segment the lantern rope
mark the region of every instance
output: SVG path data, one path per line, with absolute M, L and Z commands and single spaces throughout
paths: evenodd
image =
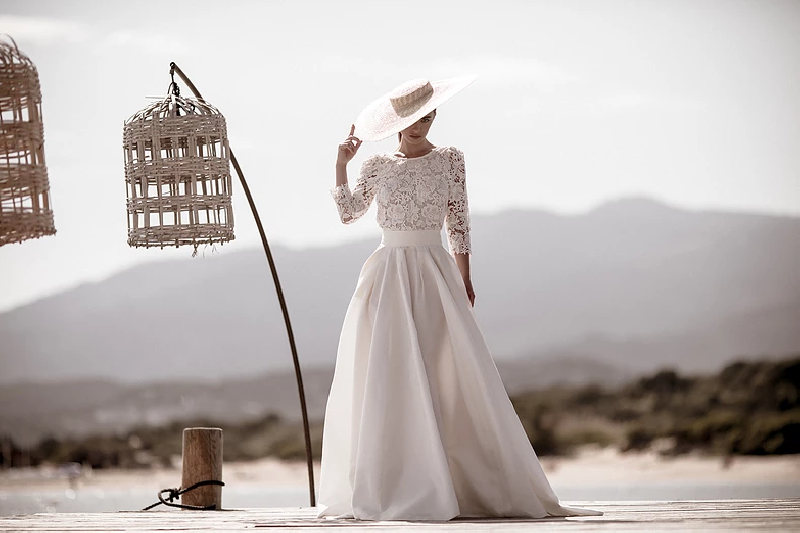
M 303 423 L 309 483 L 309 497 L 311 507 L 316 506 L 316 500 L 314 482 L 313 460 L 307 408 L 302 376 L 295 340 L 290 320 L 287 306 L 274 261 L 261 220 L 245 177 L 232 148 L 229 152 L 231 162 L 239 177 L 257 226 L 268 262 L 274 283 L 280 307 L 283 314 L 292 355 L 300 400 Z M 175 62 L 170 62 L 170 74 L 173 80 L 171 85 L 177 90 L 177 85 L 173 79 L 176 73 L 201 103 L 206 103 L 198 89 L 179 67 Z

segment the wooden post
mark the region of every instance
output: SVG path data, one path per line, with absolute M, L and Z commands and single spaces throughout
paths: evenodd
M 185 489 L 200 481 L 209 480 L 215 480 L 222 481 L 223 436 L 221 428 L 184 428 L 183 433 L 182 478 L 181 488 Z M 204 506 L 216 505 L 217 510 L 222 509 L 222 486 L 203 486 L 181 495 L 181 503 L 185 505 Z

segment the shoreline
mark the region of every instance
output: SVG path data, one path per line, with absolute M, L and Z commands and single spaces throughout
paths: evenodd
M 800 484 L 800 455 L 714 457 L 694 455 L 663 457 L 654 452 L 632 452 L 622 453 L 613 448 L 588 447 L 571 457 L 544 457 L 540 459 L 544 470 L 553 485 L 593 486 L 599 485 L 656 483 L 745 484 L 773 483 Z M 81 470 L 53 466 L 30 468 L 19 468 L 0 471 L 0 492 L 12 492 L 33 490 L 52 491 L 83 488 L 122 489 L 157 489 L 180 486 L 180 460 L 171 467 L 127 470 L 117 469 Z M 303 488 L 308 486 L 306 463 L 267 458 L 253 461 L 224 463 L 223 478 L 228 486 L 278 488 Z M 315 482 L 319 481 L 319 463 L 315 462 Z

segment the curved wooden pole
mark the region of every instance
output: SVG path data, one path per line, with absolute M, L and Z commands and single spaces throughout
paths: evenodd
M 246 180 L 237 159 L 232 150 L 229 150 L 231 161 L 239 177 L 257 226 L 272 275 L 280 307 L 283 314 L 293 359 L 302 413 L 308 472 L 310 506 L 316 506 L 313 463 L 308 416 L 301 370 L 294 337 L 287 306 L 271 251 L 268 244 L 266 235 Z M 195 86 L 176 64 L 170 63 L 171 73 L 176 73 L 192 91 L 199 101 L 206 102 Z

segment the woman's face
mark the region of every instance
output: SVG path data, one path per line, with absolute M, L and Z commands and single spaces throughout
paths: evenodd
M 416 144 L 425 142 L 429 131 L 436 115 L 436 111 L 435 110 L 420 119 L 409 127 L 401 131 L 403 140 L 411 144 Z

